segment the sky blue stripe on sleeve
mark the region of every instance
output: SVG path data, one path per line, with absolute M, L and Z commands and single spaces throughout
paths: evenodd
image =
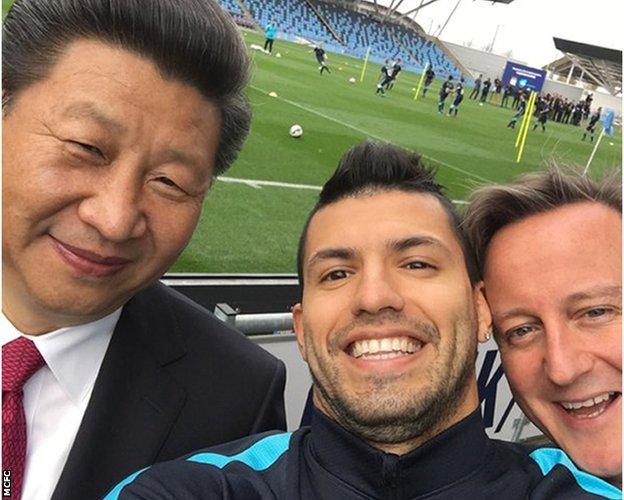
M 211 465 L 222 468 L 233 462 L 241 462 L 258 472 L 266 469 L 273 465 L 288 448 L 290 439 L 292 432 L 271 435 L 261 439 L 245 450 L 233 456 L 228 456 L 212 453 L 199 453 L 188 458 L 186 460 Z
M 145 471 L 148 467 L 140 470 L 134 473 L 127 477 L 115 486 L 104 498 L 104 500 L 114 500 L 118 499 L 122 489 L 127 485 L 134 481 L 138 475 Z
M 622 491 L 614 486 L 601 479 L 586 472 L 579 470 L 562 450 L 555 448 L 539 448 L 531 453 L 530 457 L 536 461 L 544 475 L 548 474 L 556 465 L 561 465 L 565 467 L 570 471 L 581 488 L 590 493 L 610 499 L 618 500 L 622 500 Z

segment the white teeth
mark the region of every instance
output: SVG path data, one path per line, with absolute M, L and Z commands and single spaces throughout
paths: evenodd
M 375 353 L 379 352 L 380 348 L 380 346 L 379 341 L 375 339 L 371 339 L 368 344 L 369 346 L 369 352 L 371 353 Z
M 397 351 L 401 350 L 401 348 L 402 340 L 398 338 L 394 338 L 393 340 L 392 338 L 392 350 Z M 405 342 L 406 344 L 408 343 L 406 342 Z
M 366 354 L 361 355 L 361 359 L 370 360 L 380 360 L 393 359 L 406 355 L 399 352 L 393 352 L 386 353 Z
M 584 407 L 588 408 L 597 405 L 610 399 L 615 393 L 613 392 L 608 392 L 581 402 L 561 402 L 561 405 L 567 410 L 575 410 Z
M 416 352 L 423 346 L 418 340 L 408 337 L 392 337 L 394 338 L 372 339 L 359 340 L 352 343 L 350 350 L 350 355 L 357 358 L 362 357 L 366 359 L 389 359 Z
M 383 338 L 385 339 L 381 339 L 379 343 L 380 347 L 380 351 L 385 352 L 391 351 L 393 350 L 392 343 L 393 345 L 393 340 L 388 338 Z

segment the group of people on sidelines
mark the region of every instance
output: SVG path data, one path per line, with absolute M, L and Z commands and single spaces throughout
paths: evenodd
M 487 102 L 489 96 L 490 98 L 491 96 L 490 92 L 492 87 L 492 82 L 489 77 L 483 80 L 483 76 L 481 73 L 474 81 L 474 85 L 469 97 L 471 99 L 477 100 L 478 98 L 480 104 Z M 501 83 L 500 79 L 496 77 L 495 82 L 495 88 L 497 93 L 500 94 Z
M 3 392 L 3 495 L 18 499 L 310 499 L 521 499 L 622 498 L 621 489 L 621 182 L 618 174 L 595 178 L 554 167 L 501 184 L 481 186 L 472 193 L 462 214 L 418 154 L 389 144 L 365 141 L 346 150 L 303 225 L 296 253 L 301 299 L 292 309 L 297 346 L 313 377 L 312 424 L 286 433 L 284 407 L 285 365 L 186 297 L 158 283 L 191 239 L 212 183 L 233 164 L 250 130 L 251 112 L 245 93 L 251 63 L 237 27 L 216 1 L 172 0 L 16 0 L 3 22 L 3 284 L 1 325 Z M 475 368 L 477 345 L 494 337 L 516 402 L 551 442 L 539 446 L 493 440 L 486 435 L 480 409 Z
M 587 123 L 582 141 L 589 135 L 592 143 L 595 135 L 596 125 L 601 116 L 602 108 L 592 109 L 593 94 L 589 93 L 586 97 L 575 102 L 559 94 L 540 94 L 535 102 L 534 112 L 536 119 L 533 127 L 533 131 L 539 127 L 545 132 L 547 120 L 550 120 L 566 124 L 570 123 L 575 126 Z M 507 108 L 511 98 L 512 100 L 511 106 L 516 112 L 506 127 L 513 128 L 519 119 L 524 115 L 530 92 L 529 88 L 520 88 L 508 83 L 504 88 L 499 106 Z M 489 77 L 484 81 L 481 73 L 475 80 L 473 89 L 470 94 L 471 99 L 479 99 L 480 103 L 487 103 L 491 85 Z M 499 95 L 504 84 L 498 77 L 494 81 L 495 94 Z
M 532 116 L 536 116 L 533 125 L 532 130 L 536 130 L 539 126 L 544 133 L 546 130 L 546 124 L 552 114 L 552 106 L 553 98 L 549 94 L 545 96 L 539 95 L 536 99 L 532 110 L 530 111 Z M 602 107 L 597 107 L 588 118 L 587 124 L 581 139 L 584 142 L 588 135 L 593 143 L 597 130 L 598 123 L 602 116 Z M 515 128 L 516 123 L 524 116 L 527 111 L 527 107 L 529 98 L 529 92 L 524 92 L 521 96 L 517 110 L 510 120 L 507 125 L 508 128 Z

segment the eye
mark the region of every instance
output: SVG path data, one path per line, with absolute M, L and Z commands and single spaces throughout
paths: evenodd
M 507 335 L 512 335 L 516 336 L 523 337 L 529 334 L 534 330 L 531 326 L 526 325 L 510 330 Z
M 78 147 L 82 151 L 100 158 L 104 158 L 104 155 L 100 149 L 90 144 L 77 141 L 70 140 L 69 143 Z
M 618 314 L 617 308 L 609 307 L 611 306 L 598 306 L 587 309 L 581 313 L 581 320 L 584 320 L 590 324 L 594 324 L 599 325 L 610 321 L 616 318 Z
M 537 333 L 538 329 L 535 325 L 523 325 L 507 330 L 504 334 L 504 338 L 507 344 L 522 344 L 529 341 Z
M 611 311 L 608 308 L 604 307 L 597 307 L 587 311 L 585 314 L 590 318 L 597 318 L 603 316 Z
M 174 181 L 167 177 L 163 176 L 160 176 L 155 178 L 155 180 L 167 186 L 179 188 L 179 187 Z
M 421 261 L 411 261 L 404 266 L 406 268 L 415 270 L 432 268 L 434 267 L 425 262 Z
M 322 275 L 321 281 L 334 281 L 341 280 L 347 278 L 348 275 L 346 271 L 338 269 L 339 270 L 333 270 L 323 276 Z

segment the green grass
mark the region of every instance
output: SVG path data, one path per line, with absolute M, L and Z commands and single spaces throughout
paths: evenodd
M 5 17 L 14 0 L 2 0 L 2 12 L 3 18 Z
M 522 172 L 538 169 L 547 159 L 571 164 L 584 164 L 591 153 L 592 144 L 580 142 L 583 129 L 549 122 L 547 133 L 529 132 L 522 162 L 515 164 L 515 132 L 505 127 L 513 111 L 488 104 L 482 107 L 465 98 L 457 118 L 438 115 L 436 105 L 439 82 L 433 85 L 426 99 L 414 101 L 413 96 L 420 75 L 403 71 L 394 89 L 384 98 L 377 97 L 374 92 L 380 67 L 375 64 L 369 65 L 363 82 L 359 82 L 362 61 L 333 54 L 327 59 L 333 74 L 319 75 L 315 58 L 306 47 L 278 40 L 273 52 L 281 52 L 281 59 L 253 51 L 253 78 L 248 92 L 254 114 L 251 133 L 237 162 L 227 173 L 229 177 L 321 186 L 334 170 L 341 155 L 351 146 L 367 138 L 383 140 L 420 152 L 429 164 L 438 165 L 438 178 L 453 199 L 464 200 L 472 188 L 480 183 L 504 181 Z M 317 196 L 317 191 L 268 186 L 258 187 L 217 181 L 204 205 L 200 223 L 190 243 L 171 270 L 183 272 L 266 273 L 294 272 L 296 245 L 302 225 Z M 603 140 L 592 165 L 592 171 L 603 171 L 622 164 L 621 133 L 618 129 L 616 137 Z M 303 125 L 304 135 L 299 139 L 292 139 L 287 133 L 293 123 Z M 246 44 L 263 44 L 263 38 L 259 33 L 245 32 Z M 4 15 L 13 1 L 3 0 Z M 356 77 L 357 84 L 348 84 L 349 77 Z M 277 92 L 278 98 L 270 97 L 268 92 Z
M 226 175 L 232 177 L 320 186 L 330 176 L 343 152 L 351 146 L 367 138 L 380 139 L 421 152 L 430 164 L 438 165 L 438 178 L 453 199 L 464 200 L 473 187 L 486 181 L 498 182 L 507 180 L 522 172 L 540 169 L 546 161 L 553 160 L 570 165 L 584 165 L 592 151 L 592 143 L 581 142 L 582 128 L 549 122 L 546 133 L 530 131 L 521 163 L 515 163 L 515 132 L 505 127 L 513 111 L 490 104 L 481 107 L 474 101 L 464 99 L 457 119 L 438 115 L 436 105 L 439 83 L 434 83 L 425 100 L 414 101 L 412 88 L 417 86 L 419 75 L 404 72 L 387 98 L 376 97 L 374 91 L 380 66 L 369 65 L 364 81 L 359 83 L 362 61 L 333 54 L 328 59 L 333 74 L 319 75 L 315 58 L 305 47 L 277 40 L 273 51 L 282 53 L 280 59 L 255 52 L 252 82 L 248 93 L 254 112 L 251 134 L 238 160 Z M 296 243 L 306 215 L 315 202 L 317 191 L 266 186 L 260 188 L 218 181 L 206 200 L 200 224 L 190 244 L 174 266 L 173 271 L 252 273 L 294 272 Z M 592 163 L 592 171 L 599 172 L 619 166 L 622 160 L 621 133 L 619 129 L 614 137 L 604 139 Z M 301 139 L 292 139 L 287 133 L 293 123 L 301 124 L 305 132 Z M 262 44 L 263 38 L 255 33 L 245 32 L 246 43 Z M 355 85 L 347 82 L 352 76 L 358 81 Z M 277 92 L 278 98 L 269 97 L 268 92 Z

